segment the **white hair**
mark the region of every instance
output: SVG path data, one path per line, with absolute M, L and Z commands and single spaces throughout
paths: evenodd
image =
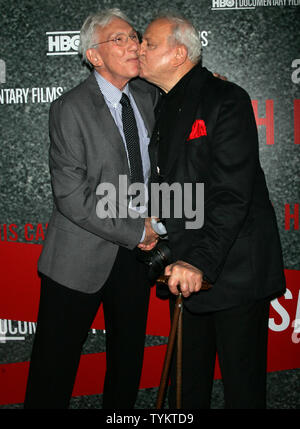
M 80 41 L 78 49 L 79 54 L 82 56 L 83 61 L 90 65 L 91 65 L 88 60 L 86 56 L 86 51 L 93 46 L 97 42 L 95 38 L 95 30 L 100 27 L 104 27 L 110 23 L 114 18 L 118 18 L 123 20 L 129 23 L 129 19 L 120 9 L 116 8 L 112 8 L 103 11 L 99 11 L 95 13 L 88 16 L 84 22 L 81 29 L 80 34 Z
M 192 23 L 184 17 L 178 13 L 173 11 L 163 11 L 156 15 L 152 22 L 161 19 L 165 19 L 171 22 L 173 25 L 172 35 L 169 37 L 170 42 L 182 44 L 187 48 L 188 53 L 188 57 L 191 62 L 196 64 L 200 61 L 201 55 L 201 42 L 199 34 Z

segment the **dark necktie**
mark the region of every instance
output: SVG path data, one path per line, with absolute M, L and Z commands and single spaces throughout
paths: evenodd
M 129 160 L 130 169 L 131 175 L 131 183 L 144 183 L 143 169 L 140 149 L 138 132 L 135 118 L 134 113 L 127 95 L 123 93 L 120 102 L 122 106 L 122 113 L 123 129 L 125 137 Z

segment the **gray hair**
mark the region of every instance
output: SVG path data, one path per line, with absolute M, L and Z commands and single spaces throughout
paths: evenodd
M 193 24 L 187 19 L 177 12 L 175 11 L 166 10 L 158 13 L 152 21 L 152 22 L 161 19 L 165 19 L 169 21 L 173 24 L 173 31 L 170 37 L 170 43 L 176 43 L 183 44 L 187 49 L 188 53 L 188 57 L 191 62 L 196 64 L 200 61 L 201 55 L 201 42 L 199 34 Z
M 88 60 L 86 56 L 86 51 L 93 46 L 97 42 L 95 38 L 95 30 L 100 27 L 104 27 L 110 23 L 114 18 L 118 18 L 123 20 L 129 23 L 129 19 L 120 9 L 116 8 L 111 8 L 103 11 L 99 11 L 95 13 L 88 16 L 82 26 L 80 33 L 80 41 L 78 49 L 79 54 L 81 55 L 84 62 L 91 65 Z

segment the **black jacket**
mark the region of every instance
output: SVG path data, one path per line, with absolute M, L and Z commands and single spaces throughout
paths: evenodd
M 186 307 L 195 312 L 213 311 L 268 297 L 274 297 L 285 292 L 285 281 L 281 247 L 274 210 L 270 201 L 264 174 L 259 161 L 257 129 L 250 99 L 247 93 L 237 85 L 214 77 L 207 69 L 197 65 L 167 94 L 163 96 L 157 119 L 157 125 L 149 146 L 149 151 L 152 164 L 152 182 L 180 183 L 194 183 L 193 202 L 197 196 L 195 183 L 204 183 L 204 222 L 201 228 L 187 230 L 185 216 L 176 219 L 174 209 L 166 220 L 167 231 L 174 261 L 183 260 L 199 268 L 214 286 L 208 291 L 201 291 L 184 300 Z M 193 134 L 200 137 L 190 138 L 196 120 L 201 124 L 201 130 Z

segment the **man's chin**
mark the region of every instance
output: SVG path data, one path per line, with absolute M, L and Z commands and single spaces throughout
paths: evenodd
M 139 75 L 140 70 L 138 69 L 139 70 L 134 70 L 130 73 L 129 74 L 129 78 L 132 79 L 140 76 Z
M 143 65 L 144 64 L 140 62 L 140 66 L 139 77 L 143 79 L 148 81 L 148 82 L 152 83 L 151 79 L 151 75 L 149 75 L 148 71 L 147 73 L 147 68 Z
M 140 78 L 147 79 L 147 73 L 145 73 L 145 70 L 141 67 L 143 66 L 140 66 L 139 75 Z

